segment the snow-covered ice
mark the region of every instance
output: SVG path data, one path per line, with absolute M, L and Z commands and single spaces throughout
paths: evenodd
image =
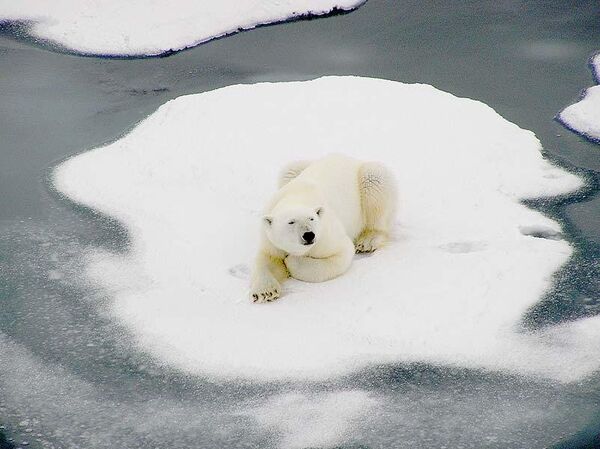
M 342 442 L 351 425 L 356 421 L 365 419 L 365 415 L 371 414 L 371 409 L 379 405 L 378 400 L 364 391 L 358 390 L 339 391 L 307 395 L 299 392 L 281 394 L 271 398 L 259 407 L 251 407 L 246 413 L 254 419 L 259 426 L 266 428 L 277 428 L 283 437 L 279 443 L 279 447 L 289 449 L 300 449 L 316 447 L 333 447 Z
M 258 380 L 289 379 L 318 379 L 340 375 L 374 364 L 416 361 L 518 373 L 568 382 L 583 377 L 600 367 L 600 317 L 589 318 L 532 332 L 523 330 L 520 319 L 551 287 L 553 274 L 573 253 L 557 222 L 521 204 L 520 199 L 565 194 L 582 187 L 582 180 L 543 159 L 536 135 L 509 122 L 481 102 L 454 96 L 429 86 L 358 77 L 325 77 L 313 81 L 232 86 L 205 93 L 181 97 L 166 103 L 120 140 L 69 159 L 54 171 L 55 186 L 69 198 L 120 220 L 131 233 L 131 246 L 124 255 L 95 250 L 90 256 L 87 274 L 91 282 L 105 288 L 114 299 L 109 312 L 132 331 L 140 347 L 163 361 L 193 374 Z M 348 273 L 334 280 L 318 284 L 287 281 L 281 300 L 260 306 L 248 300 L 248 271 L 256 249 L 261 210 L 275 188 L 278 168 L 290 160 L 315 158 L 333 152 L 385 162 L 396 174 L 401 196 L 394 242 L 369 257 L 357 257 Z
M 60 0 L 56 1 L 20 0 L 0 2 L 0 21 L 19 21 L 31 23 L 30 31 L 33 36 L 57 44 L 70 50 L 86 54 L 124 55 L 156 55 L 167 52 L 181 50 L 218 37 L 264 25 L 311 15 L 324 15 L 336 10 L 350 10 L 358 7 L 367 0 L 240 0 L 183 0 L 176 2 L 136 0 L 121 1 L 117 0 Z
M 580 101 L 569 106 L 559 113 L 558 118 L 566 127 L 584 136 L 593 141 L 600 143 L 600 85 L 589 87 L 584 93 Z M 600 52 L 592 58 L 590 63 L 596 82 L 600 84 Z

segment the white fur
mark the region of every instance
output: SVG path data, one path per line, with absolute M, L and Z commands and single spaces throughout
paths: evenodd
M 337 277 L 349 269 L 355 252 L 371 252 L 381 247 L 388 239 L 396 206 L 396 193 L 394 179 L 385 167 L 376 162 L 363 162 L 341 155 L 331 155 L 314 162 L 300 161 L 285 167 L 280 176 L 280 189 L 270 202 L 263 220 L 262 238 L 252 277 L 251 296 L 255 302 L 267 302 L 277 299 L 281 292 L 281 283 L 289 276 L 308 282 L 321 282 Z

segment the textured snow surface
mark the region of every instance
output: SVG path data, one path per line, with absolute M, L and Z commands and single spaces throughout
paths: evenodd
M 180 50 L 222 36 L 261 25 L 293 19 L 305 15 L 325 15 L 335 9 L 348 11 L 355 8 L 367 0 L 179 0 L 175 1 L 155 0 L 58 0 L 52 1 L 36 0 L 0 1 L 0 21 L 24 21 L 32 23 L 31 33 L 36 37 L 58 44 L 71 50 L 87 54 L 132 55 L 155 55 L 174 50 Z
M 562 111 L 558 117 L 561 122 L 570 129 L 584 136 L 593 141 L 600 143 L 600 85 L 596 85 L 587 89 L 578 103 L 569 106 Z M 593 73 L 596 81 L 600 83 L 600 52 L 592 58 L 591 63 Z
M 520 326 L 522 315 L 550 289 L 553 273 L 567 261 L 573 249 L 561 237 L 559 224 L 519 203 L 519 199 L 562 194 L 581 188 L 583 181 L 542 159 L 540 143 L 533 134 L 507 121 L 483 103 L 447 94 L 430 86 L 356 77 L 325 77 L 313 81 L 233 86 L 205 93 L 181 97 L 166 103 L 121 140 L 71 158 L 55 169 L 55 187 L 75 201 L 119 219 L 130 232 L 131 246 L 125 254 L 113 254 L 97 250 L 90 255 L 88 277 L 114 297 L 111 313 L 131 329 L 141 347 L 165 362 L 192 373 L 233 378 L 267 379 L 316 379 L 339 375 L 373 364 L 414 361 L 506 371 L 570 381 L 589 374 L 600 365 L 600 318 L 591 318 L 527 333 Z M 248 299 L 248 273 L 255 252 L 262 208 L 275 189 L 278 168 L 291 160 L 316 158 L 332 152 L 385 162 L 396 174 L 401 198 L 394 240 L 388 247 L 367 257 L 357 257 L 348 273 L 332 281 L 313 285 L 293 280 L 286 282 L 282 299 L 272 304 L 256 305 Z
M 358 390 L 339 391 L 307 395 L 300 393 L 285 393 L 271 398 L 259 407 L 249 409 L 247 414 L 256 420 L 259 426 L 266 428 L 278 428 L 283 437 L 279 443 L 279 447 L 289 449 L 301 449 L 317 447 L 333 447 L 343 441 L 351 427 L 355 426 L 357 421 L 364 421 L 374 408 L 381 405 L 378 400 L 364 391 Z

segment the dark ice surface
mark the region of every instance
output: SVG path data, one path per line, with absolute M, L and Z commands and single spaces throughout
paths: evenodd
M 345 378 L 318 383 L 229 382 L 186 376 L 163 366 L 133 348 L 132 336 L 104 314 L 111 294 L 85 283 L 85 255 L 94 247 L 116 252 L 127 251 L 128 234 L 118 223 L 68 202 L 53 191 L 47 180 L 53 166 L 71 155 L 117 139 L 168 99 L 238 83 L 309 79 L 328 74 L 350 74 L 430 84 L 454 94 L 481 100 L 512 122 L 535 132 L 551 159 L 587 177 L 589 188 L 569 198 L 530 203 L 563 222 L 567 237 L 577 249 L 572 260 L 557 274 L 553 290 L 523 318 L 523 325 L 534 327 L 600 313 L 600 175 L 600 147 L 566 130 L 552 117 L 578 98 L 580 90 L 594 83 L 586 59 L 600 48 L 600 6 L 597 1 L 422 1 L 372 0 L 351 14 L 264 27 L 215 41 L 164 58 L 118 59 L 83 57 L 55 51 L 30 39 L 20 24 L 3 24 L 0 35 L 0 425 L 0 447 L 113 448 L 195 447 L 202 448 L 266 448 L 280 445 L 283 429 L 261 426 L 249 411 L 278 394 L 293 392 L 311 399 L 349 389 L 361 389 L 378 398 L 382 406 L 365 413 L 342 440 L 344 448 L 591 448 L 600 446 L 600 384 L 598 375 L 569 386 L 489 372 L 416 364 L 375 367 Z

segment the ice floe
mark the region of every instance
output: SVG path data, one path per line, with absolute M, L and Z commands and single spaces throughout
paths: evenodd
M 578 133 L 595 142 L 600 143 L 600 85 L 596 85 L 589 88 L 584 92 L 580 101 L 565 108 L 558 116 L 559 121 L 563 123 L 566 127 Z M 596 82 L 600 83 L 600 52 L 592 58 L 590 63 Z
M 31 24 L 30 33 L 35 37 L 79 53 L 126 56 L 131 55 L 156 55 L 184 49 L 212 39 L 261 25 L 296 19 L 305 16 L 315 16 L 328 14 L 334 11 L 346 11 L 356 8 L 366 0 L 204 0 L 200 1 L 186 0 L 176 2 L 135 0 L 124 1 L 114 0 L 61 0 L 49 2 L 34 0 L 21 0 L 13 2 L 8 1 L 0 3 L 0 21 L 17 21 Z
M 131 245 L 123 255 L 97 249 L 91 254 L 86 276 L 113 296 L 110 313 L 131 330 L 140 347 L 164 362 L 194 374 L 261 381 L 277 379 L 319 379 L 348 373 L 373 364 L 422 361 L 434 364 L 490 369 L 571 382 L 594 371 L 600 364 L 600 317 L 552 326 L 536 332 L 525 331 L 520 324 L 525 313 L 551 288 L 553 275 L 573 253 L 557 222 L 521 204 L 520 199 L 567 194 L 583 186 L 582 180 L 545 160 L 535 134 L 507 121 L 482 102 L 453 96 L 431 86 L 357 77 L 325 77 L 313 81 L 238 85 L 169 101 L 117 142 L 81 154 L 59 165 L 54 173 L 55 187 L 69 198 L 121 221 L 131 234 Z M 279 301 L 259 306 L 248 299 L 248 272 L 256 247 L 261 211 L 275 187 L 278 168 L 290 160 L 315 158 L 333 152 L 384 162 L 396 173 L 401 194 L 394 243 L 368 257 L 357 257 L 348 273 L 334 280 L 316 285 L 289 280 Z

